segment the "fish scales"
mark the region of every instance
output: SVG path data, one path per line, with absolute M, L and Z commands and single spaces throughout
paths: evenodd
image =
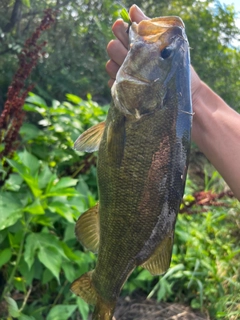
M 166 271 L 170 264 L 173 241 L 173 234 L 177 215 L 183 194 L 189 154 L 192 115 L 190 89 L 189 68 L 190 63 L 188 45 L 183 23 L 179 17 L 161 17 L 137 24 L 133 23 L 130 29 L 130 50 L 118 74 L 112 90 L 113 100 L 105 123 L 93 127 L 81 135 L 75 144 L 77 150 L 94 151 L 99 149 L 97 169 L 99 196 L 99 205 L 80 216 L 76 226 L 76 235 L 83 245 L 94 252 L 98 251 L 98 257 L 95 269 L 76 280 L 70 289 L 86 301 L 95 305 L 93 319 L 112 319 L 117 298 L 123 285 L 136 266 L 142 266 L 154 274 L 160 274 Z

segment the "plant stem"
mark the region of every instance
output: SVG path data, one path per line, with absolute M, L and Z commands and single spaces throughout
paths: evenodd
M 64 290 L 66 285 L 67 285 L 68 281 L 69 280 L 65 280 L 64 284 L 59 291 L 59 292 L 53 303 L 51 307 L 55 306 L 59 299 L 62 294 L 63 290 Z
M 19 250 L 17 256 L 16 262 L 13 268 L 7 283 L 4 289 L 2 294 L 1 299 L 6 295 L 7 295 L 8 291 L 10 291 L 11 285 L 12 287 L 12 282 L 13 280 L 17 269 L 22 255 L 24 244 L 26 234 L 26 230 L 23 235 L 22 241 L 21 241 Z
M 31 285 L 25 297 L 22 305 L 20 309 L 19 308 L 19 312 L 22 312 L 25 306 L 30 295 L 32 290 L 32 286 Z

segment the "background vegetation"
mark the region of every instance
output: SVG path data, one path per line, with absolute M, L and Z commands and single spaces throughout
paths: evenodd
M 77 154 L 72 148 L 73 142 L 82 131 L 105 118 L 110 98 L 104 66 L 107 59 L 105 46 L 111 38 L 111 24 L 119 13 L 119 5 L 111 1 L 51 1 L 3 0 L 0 4 L 0 56 L 0 91 L 3 106 L 6 97 L 7 88 L 17 67 L 17 57 L 26 39 L 38 24 L 45 8 L 51 7 L 59 9 L 57 21 L 50 31 L 43 36 L 49 41 L 45 49 L 49 57 L 40 61 L 30 79 L 37 84 L 24 105 L 27 117 L 20 131 L 20 144 L 18 150 L 10 157 L 1 160 L 0 169 L 1 176 L 0 203 L 0 289 L 2 298 L 0 306 L 0 319 L 41 320 L 87 319 L 89 308 L 81 299 L 77 298 L 69 291 L 70 283 L 81 274 L 94 267 L 95 257 L 92 253 L 85 251 L 76 240 L 74 233 L 74 224 L 78 216 L 97 201 L 96 172 L 96 155 Z M 240 248 L 240 206 L 238 201 L 231 197 L 197 202 L 200 190 L 203 196 L 225 191 L 226 187 L 218 174 L 205 165 L 198 181 L 192 176 L 188 179 L 183 204 L 176 228 L 176 235 L 171 268 L 163 277 L 152 277 L 147 271 L 140 268 L 135 271 L 123 289 L 123 294 L 129 294 L 139 288 L 147 295 L 161 300 L 185 303 L 208 312 L 212 319 L 240 319 L 240 270 L 239 266 Z M 234 7 L 223 7 L 215 1 L 178 0 L 157 2 L 158 1 L 135 1 L 150 16 L 173 14 L 181 16 L 185 21 L 192 50 L 192 62 L 202 78 L 232 106 L 240 110 L 239 88 L 240 70 L 239 65 L 240 53 L 230 42 L 240 33 L 234 25 Z M 94 100 L 106 105 L 102 108 Z M 125 1 L 127 8 L 130 3 Z

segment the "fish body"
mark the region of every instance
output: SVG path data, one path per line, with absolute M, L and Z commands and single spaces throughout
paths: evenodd
M 130 50 L 123 64 L 119 70 L 112 91 L 113 100 L 106 121 L 88 130 L 75 143 L 77 149 L 91 152 L 99 149 L 97 171 L 99 195 L 99 203 L 81 216 L 76 225 L 76 235 L 84 246 L 98 254 L 96 268 L 73 282 L 71 289 L 86 301 L 95 305 L 93 319 L 112 319 L 116 301 L 125 282 L 135 267 L 142 266 L 155 275 L 164 273 L 170 265 L 175 223 L 184 190 L 190 146 L 192 115 L 190 88 L 190 63 L 188 42 L 185 34 L 182 20 L 177 17 L 161 17 L 131 25 L 129 33 Z

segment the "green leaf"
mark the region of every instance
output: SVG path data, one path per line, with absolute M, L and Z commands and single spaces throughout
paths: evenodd
M 127 8 L 123 8 L 120 13 L 121 18 L 127 23 L 130 24 L 132 23 L 128 12 L 126 9 Z
M 48 206 L 48 209 L 52 212 L 59 214 L 61 216 L 71 223 L 75 222 L 74 221 L 73 215 L 72 212 L 71 207 L 69 207 L 67 203 L 66 206 L 63 202 L 57 201 L 53 201 L 55 202 L 51 202 Z
M 28 123 L 23 123 L 22 127 L 21 125 L 20 133 L 24 141 L 27 141 L 32 140 L 39 136 L 41 132 L 41 130 L 36 126 L 32 124 Z
M 30 173 L 30 168 L 26 167 L 26 166 L 14 160 L 7 159 L 8 163 L 19 173 L 28 185 L 32 192 L 35 197 L 37 197 L 41 195 L 42 191 L 39 189 L 38 182 L 37 178 L 33 177 Z
M 34 265 L 29 269 L 27 264 L 25 260 L 23 255 L 18 266 L 18 269 L 20 273 L 23 277 L 26 283 L 26 285 L 31 285 L 32 282 L 34 277 L 36 276 L 35 274 Z
M 31 269 L 32 266 L 34 261 L 34 257 L 35 251 L 38 247 L 38 244 L 36 235 L 33 232 L 31 235 L 30 233 L 27 237 L 25 245 L 24 257 L 25 261 L 27 264 L 29 269 Z
M 42 283 L 43 285 L 48 283 L 52 280 L 54 276 L 52 272 L 48 269 L 45 269 L 42 276 Z
M 41 203 L 39 199 L 36 199 L 33 203 L 26 207 L 24 209 L 25 212 L 28 212 L 32 214 L 44 214 L 45 212 L 44 208 L 43 208 Z
M 28 102 L 36 105 L 41 107 L 45 109 L 47 109 L 47 106 L 46 101 L 39 96 L 34 94 L 32 92 L 28 94 L 30 95 L 29 96 L 26 100 L 26 102 Z
M 76 309 L 78 307 L 75 305 L 57 305 L 52 308 L 47 316 L 46 320 L 68 320 Z
M 87 320 L 88 319 L 89 311 L 89 306 L 85 301 L 78 297 L 77 299 L 77 303 L 79 311 L 83 319 L 83 320 Z
M 6 182 L 4 187 L 5 187 L 6 190 L 14 191 L 18 191 L 19 190 L 23 180 L 21 176 L 20 175 L 16 173 L 11 173 L 13 174 L 10 174 L 9 178 Z
M 10 248 L 7 248 L 5 249 L 0 252 L 0 267 L 7 263 L 11 258 L 12 254 L 12 252 Z
M 69 258 L 65 254 L 60 241 L 53 234 L 43 233 L 32 233 L 27 237 L 26 242 L 24 254 L 24 258 L 29 268 L 31 268 L 35 258 L 35 253 L 37 252 L 38 257 L 41 263 L 50 270 L 55 277 L 59 280 L 59 274 L 63 257 L 66 261 Z
M 34 317 L 26 315 L 22 313 L 21 313 L 18 319 L 21 320 L 36 320 Z
M 19 153 L 19 157 L 24 166 L 28 168 L 30 175 L 35 176 L 40 166 L 40 164 L 37 158 L 31 154 L 26 150 L 22 151 L 24 152 Z
M 67 177 L 63 177 L 65 178 L 61 178 L 56 184 L 51 187 L 50 192 L 53 192 L 57 190 L 66 188 L 74 186 L 78 183 L 78 179 L 74 179 Z
M 72 262 L 67 262 L 67 261 L 63 263 L 62 262 L 62 267 L 64 271 L 66 279 L 71 283 L 72 282 L 76 279 L 79 273 L 78 273 L 74 267 Z
M 39 187 L 40 189 L 44 189 L 47 185 L 51 179 L 56 179 L 56 175 L 52 173 L 47 164 L 43 164 L 41 171 L 38 177 L 38 181 Z
M 38 253 L 38 257 L 40 261 L 43 265 L 49 269 L 59 282 L 59 275 L 61 267 L 62 259 L 57 250 L 53 247 L 41 247 Z
M 83 100 L 81 98 L 75 95 L 71 94 L 66 94 L 67 99 L 72 102 L 76 104 L 78 104 Z
M 5 297 L 5 299 L 7 303 L 8 307 L 8 311 L 11 316 L 15 318 L 18 318 L 20 316 L 20 312 L 19 311 L 18 306 L 15 300 L 14 300 L 10 297 Z
M 13 225 L 21 218 L 22 214 L 22 205 L 18 198 L 16 197 L 14 193 L 6 192 L 0 192 L 0 230 L 2 230 L 8 227 Z
M 30 6 L 30 0 L 22 0 L 22 2 L 26 7 L 30 8 L 31 4 Z

